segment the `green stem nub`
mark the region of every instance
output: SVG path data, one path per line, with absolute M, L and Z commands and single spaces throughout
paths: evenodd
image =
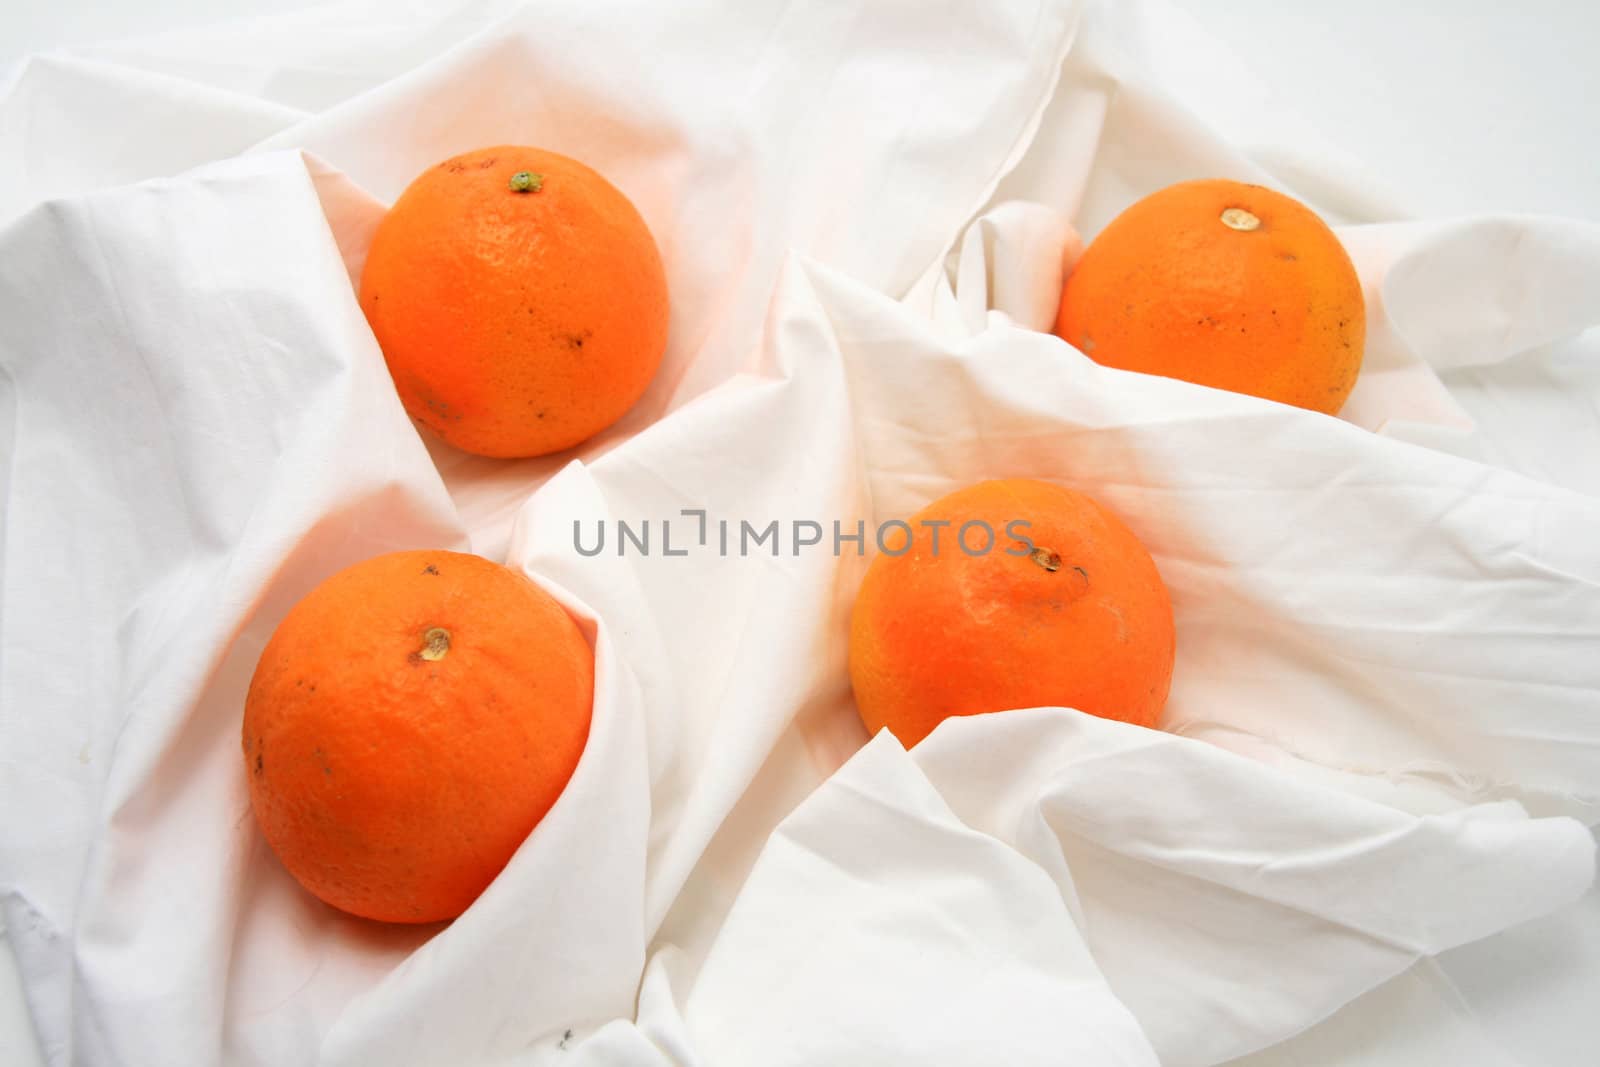
M 512 191 L 519 193 L 535 193 L 541 190 L 544 179 L 542 175 L 528 171 L 519 171 L 510 178 L 509 187 Z
M 451 636 L 449 631 L 441 627 L 433 627 L 425 631 L 423 635 L 423 646 L 419 653 L 421 659 L 436 662 L 444 658 L 451 646 Z

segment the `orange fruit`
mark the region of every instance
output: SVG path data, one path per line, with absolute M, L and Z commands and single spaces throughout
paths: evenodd
M 292 608 L 266 645 L 248 689 L 241 737 L 252 806 L 266 840 L 295 879 L 324 902 L 359 916 L 394 922 L 429 922 L 457 916 L 486 888 L 558 798 L 579 761 L 590 726 L 594 669 L 591 648 L 563 608 L 525 576 L 476 556 L 444 551 L 411 551 L 386 554 L 351 566 L 326 579 Z
M 642 395 L 662 359 L 667 342 L 669 310 L 665 272 L 652 236 L 633 204 L 601 175 L 576 160 L 540 149 L 507 145 L 478 150 L 446 160 L 422 174 L 403 192 L 376 230 L 361 277 L 359 298 L 407 412 L 451 444 L 469 452 L 501 458 L 540 455 L 574 446 L 618 420 Z
M 910 748 L 948 717 L 1059 705 L 1144 726 L 1155 726 L 1169 691 L 1175 651 L 1173 615 L 1166 588 L 1147 550 L 1119 519 L 1086 495 L 1029 478 L 986 481 L 949 494 L 916 513 L 871 563 L 852 611 L 848 663 L 859 713 L 870 733 L 885 727 Z
M 1054 332 L 1099 363 L 1261 397 L 1329 414 L 1337 414 L 1353 387 L 1362 362 L 1366 325 L 1362 287 L 1349 257 L 1333 231 L 1304 204 L 1273 190 L 1226 179 L 1178 183 L 1138 201 L 1113 220 L 1091 243 L 1065 283 Z

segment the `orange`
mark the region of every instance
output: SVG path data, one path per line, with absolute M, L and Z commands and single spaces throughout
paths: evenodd
M 1354 385 L 1362 362 L 1366 327 L 1362 286 L 1347 253 L 1327 224 L 1297 200 L 1263 187 L 1225 180 L 1181 182 L 1142 199 L 1118 216 L 1094 239 L 1066 281 L 1054 332 L 1096 361 L 1112 367 L 1171 377 L 1332 414 L 1338 413 Z
M 486 888 L 562 793 L 585 747 L 591 716 L 594 662 L 589 645 L 563 608 L 528 578 L 480 557 L 444 551 L 407 551 L 383 555 L 341 570 L 310 591 L 282 620 L 261 655 L 246 698 L 241 742 L 252 805 L 265 839 L 295 879 L 325 902 L 359 916 L 394 922 L 428 922 L 456 917 Z
M 909 520 L 910 531 L 893 528 L 869 568 L 852 611 L 848 665 L 859 712 L 870 733 L 886 727 L 908 748 L 919 742 L 947 717 L 1058 705 L 1145 726 L 1155 726 L 1168 694 L 1175 655 L 1173 615 L 1166 588 L 1146 548 L 1117 517 L 1082 493 L 1037 480 L 1010 479 L 981 482 L 935 501 Z
M 530 147 L 497 146 L 454 157 L 424 172 L 401 195 L 374 234 L 361 279 L 360 300 L 407 412 L 448 442 L 469 452 L 501 458 L 540 455 L 572 447 L 618 420 L 642 395 L 662 359 L 668 338 L 668 293 L 661 258 L 646 224 L 628 199 L 596 171 L 568 157 Z

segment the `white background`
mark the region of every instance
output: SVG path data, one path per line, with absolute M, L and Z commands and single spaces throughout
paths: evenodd
M 1557 214 L 1600 221 L 1600 6 L 1581 0 L 1524 0 L 1515 6 L 1481 0 L 1349 0 L 1326 4 L 1269 0 L 1178 0 L 1203 25 L 1228 42 L 1254 71 L 1328 140 L 1362 161 L 1415 213 L 1433 216 L 1494 212 Z M 311 4 L 262 0 L 166 0 L 158 6 L 134 0 L 29 0 L 0 6 L 0 68 L 8 68 L 28 52 Z M 1550 923 L 1514 931 L 1520 966 L 1541 965 L 1510 984 L 1491 1002 L 1501 1024 L 1544 1034 L 1588 1010 L 1563 994 L 1562 970 L 1600 957 L 1600 943 L 1570 944 L 1570 926 Z M 21 1066 L 38 1062 L 8 951 L 0 954 L 0 1063 Z M 1494 942 L 1453 952 L 1452 978 L 1466 987 L 1501 970 Z M 1581 907 L 1600 907 L 1593 893 Z
M 1348 0 L 1175 0 L 1211 31 L 1231 44 L 1252 70 L 1330 141 L 1366 163 L 1420 213 L 1436 216 L 1491 212 L 1560 214 L 1600 221 L 1600 5 L 1583 0 Z M 0 6 L 0 64 L 8 65 L 29 52 L 164 29 L 226 20 L 233 16 L 315 6 L 316 0 L 163 0 L 159 5 L 130 0 L 16 0 Z

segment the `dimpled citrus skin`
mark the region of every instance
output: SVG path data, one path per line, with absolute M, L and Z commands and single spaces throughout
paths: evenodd
M 1180 183 L 1143 198 L 1118 216 L 1094 239 L 1066 281 L 1054 332 L 1096 361 L 1112 367 L 1171 377 L 1336 415 L 1354 386 L 1363 357 L 1366 323 L 1361 283 L 1345 249 L 1324 222 L 1297 200 L 1263 187 L 1223 179 Z
M 658 249 L 644 221 L 629 200 L 603 177 L 577 160 L 531 147 L 499 146 L 460 155 L 427 170 L 407 188 L 382 221 L 374 236 L 361 278 L 360 300 L 407 412 L 453 445 L 480 455 L 502 457 L 541 455 L 574 446 L 618 420 L 642 395 L 659 365 L 667 344 L 669 310 L 666 280 Z M 538 175 L 537 188 L 516 191 L 512 181 L 520 174 Z
M 911 550 L 897 557 L 881 552 L 871 563 L 853 608 L 849 644 L 850 674 L 860 717 L 872 734 L 886 726 L 909 749 L 948 717 L 1056 705 L 1153 728 L 1169 693 L 1175 650 L 1173 615 L 1166 588 L 1146 549 L 1122 522 L 1086 495 L 1040 480 L 1012 479 L 982 482 L 939 499 L 911 518 Z M 994 548 L 985 555 L 967 555 L 956 540 L 964 523 L 982 519 L 996 532 Z M 970 528 L 967 545 L 978 550 L 986 540 L 981 526 Z M 1006 532 L 1013 519 L 1031 524 L 1011 528 L 1032 543 L 1033 551 Z M 924 520 L 949 522 L 937 531 L 938 553 L 933 550 L 935 531 Z M 903 546 L 891 536 L 885 540 L 890 550 Z
M 590 646 L 562 607 L 526 577 L 479 557 L 444 551 L 408 551 L 379 556 L 336 573 L 310 592 L 284 617 L 260 657 L 246 699 L 241 743 L 252 805 L 264 837 L 296 880 L 330 905 L 366 918 L 416 924 L 456 917 L 485 889 L 562 793 L 581 756 L 590 726 L 594 663 Z

